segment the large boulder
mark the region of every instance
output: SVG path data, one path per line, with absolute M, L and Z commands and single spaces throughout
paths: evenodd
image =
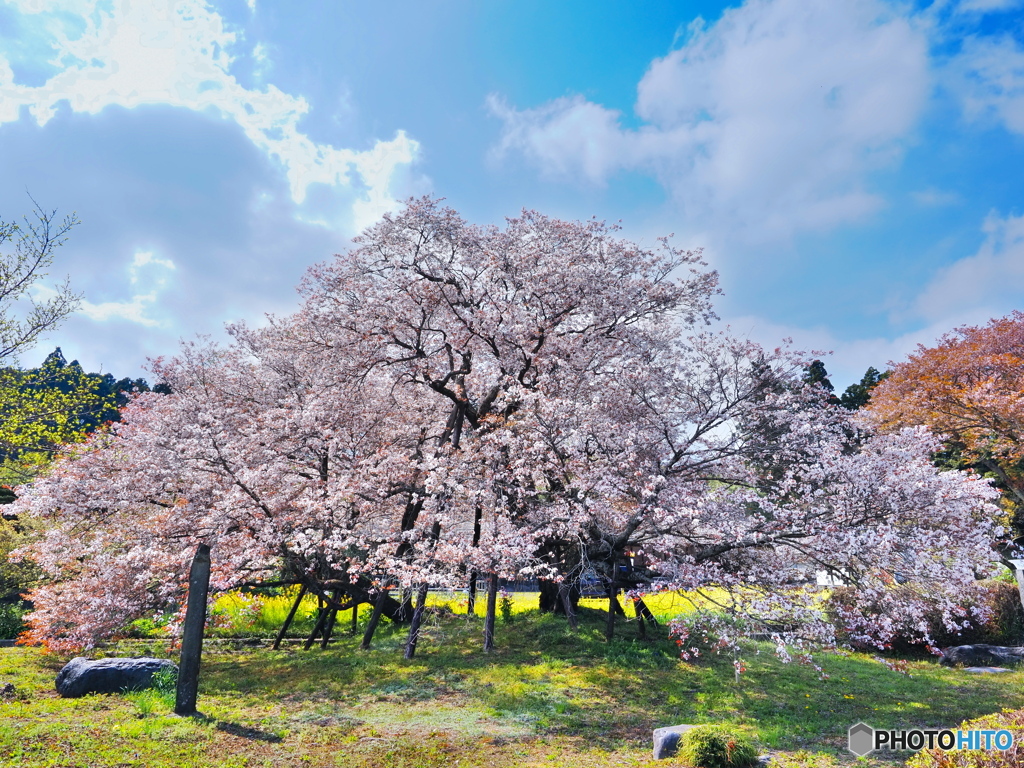
M 94 660 L 78 657 L 67 663 L 60 671 L 56 679 L 56 690 L 63 697 L 74 698 L 93 693 L 118 693 L 126 691 L 135 691 L 152 687 L 154 674 L 164 670 L 177 671 L 177 665 L 169 660 L 146 657 L 134 658 L 106 658 Z
M 1024 647 L 1011 647 L 980 644 L 953 647 L 945 649 L 939 663 L 946 666 L 982 667 L 1007 666 L 1024 663 Z

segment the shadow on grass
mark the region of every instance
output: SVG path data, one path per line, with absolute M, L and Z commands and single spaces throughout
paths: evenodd
M 302 709 L 320 702 L 342 717 L 367 704 L 375 706 L 375 723 L 402 729 L 410 712 L 423 714 L 418 722 L 428 722 L 430 712 L 457 709 L 473 715 L 486 731 L 487 723 L 514 725 L 530 732 L 583 740 L 595 748 L 613 749 L 625 743 L 648 744 L 652 728 L 680 723 L 729 723 L 758 736 L 770 747 L 784 749 L 845 745 L 846 728 L 861 720 L 879 728 L 946 727 L 1008 707 L 1024 707 L 1024 671 L 993 677 L 972 677 L 925 660 L 911 662 L 909 677 L 891 671 L 867 655 L 818 655 L 816 661 L 829 676 L 823 680 L 813 667 L 781 663 L 766 644 L 750 644 L 743 654 L 748 670 L 736 681 L 731 656 L 710 655 L 693 664 L 681 662 L 664 626 L 648 629 L 648 640 L 634 639 L 635 624 L 617 624 L 617 638 L 607 643 L 603 636 L 605 613 L 592 609 L 581 610 L 579 632 L 572 632 L 562 617 L 526 613 L 498 626 L 496 652 L 484 655 L 481 646 L 482 623 L 478 618 L 448 617 L 424 627 L 417 658 L 407 661 L 400 656 L 406 628 L 382 626 L 370 652 L 358 651 L 359 635 L 339 634 L 328 650 L 263 650 L 207 656 L 203 686 L 204 693 L 251 697 L 255 700 Z
M 284 739 L 280 735 L 237 723 L 220 720 L 206 715 L 201 712 L 197 712 L 189 716 L 194 721 L 211 726 L 218 731 L 249 740 L 271 743 L 281 743 Z
M 256 728 L 245 726 L 239 724 L 222 721 L 217 721 L 214 727 L 219 731 L 243 738 L 251 740 L 273 743 L 279 743 L 283 741 L 282 737 L 276 734 L 260 730 Z

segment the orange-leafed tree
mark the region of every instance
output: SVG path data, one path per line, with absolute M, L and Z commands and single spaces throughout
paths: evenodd
M 921 346 L 905 361 L 895 365 L 890 376 L 874 389 L 868 411 L 885 428 L 895 429 L 912 425 L 926 425 L 944 438 L 946 450 L 937 457 L 940 461 L 974 468 L 992 477 L 1003 494 L 1003 506 L 1016 536 L 1024 533 L 1024 313 L 1017 311 L 1008 316 L 991 320 L 987 325 L 960 327 L 940 338 L 934 347 Z

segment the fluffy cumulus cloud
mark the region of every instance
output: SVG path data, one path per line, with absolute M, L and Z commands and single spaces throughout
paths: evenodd
M 295 203 L 303 203 L 312 184 L 349 188 L 359 193 L 351 211 L 337 218 L 358 231 L 394 205 L 393 176 L 416 159 L 419 144 L 400 130 L 392 139 L 377 141 L 370 149 L 360 151 L 314 142 L 299 129 L 299 122 L 311 107 L 304 98 L 283 92 L 271 83 L 259 89 L 246 88 L 229 72 L 238 38 L 203 0 L 168 0 L 140 3 L 118 0 L 108 3 L 97 0 L 14 0 L 12 4 L 27 26 L 44 32 L 52 54 L 47 64 L 52 73 L 41 85 L 18 82 L 10 60 L 0 55 L 0 124 L 18 120 L 23 108 L 41 126 L 46 124 L 63 102 L 79 113 L 96 114 L 112 104 L 128 108 L 157 104 L 215 113 L 238 124 L 248 139 L 284 170 Z
M 878 0 L 749 0 L 741 7 L 727 10 L 714 25 L 692 24 L 682 46 L 652 63 L 639 85 L 635 110 L 642 123 L 638 129 L 624 128 L 619 113 L 579 97 L 562 99 L 531 109 L 518 110 L 494 96 L 488 103 L 505 124 L 498 152 L 522 152 L 551 174 L 576 176 L 601 184 L 620 169 L 642 169 L 657 176 L 691 220 L 708 221 L 747 238 L 788 238 L 796 232 L 828 228 L 861 218 L 878 208 L 882 201 L 866 186 L 869 172 L 894 161 L 912 134 L 931 89 L 926 32 Z
M 984 240 L 976 253 L 953 264 L 940 271 L 917 299 L 915 308 L 919 315 L 931 321 L 952 316 L 961 316 L 963 322 L 980 322 L 989 317 L 1001 315 L 1019 307 L 1020 296 L 1024 293 L 1024 216 L 1001 216 L 992 212 L 983 224 Z

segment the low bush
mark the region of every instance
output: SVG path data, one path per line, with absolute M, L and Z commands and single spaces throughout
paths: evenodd
M 25 612 L 19 604 L 5 604 L 0 604 L 0 639 L 14 639 L 25 629 L 22 618 Z
M 683 733 L 679 755 L 685 762 L 697 768 L 748 768 L 757 764 L 758 753 L 750 740 L 744 736 L 731 733 L 721 726 L 701 726 Z
M 970 626 L 953 631 L 946 627 L 938 610 L 926 614 L 925 619 L 928 633 L 935 646 L 942 648 L 971 644 L 1014 645 L 1024 644 L 1024 611 L 1016 584 L 1000 580 L 991 580 L 978 583 L 979 590 L 976 597 L 965 601 L 964 606 Z M 912 652 L 922 648 L 914 627 L 908 626 L 891 641 L 892 650 L 899 652 Z M 835 616 L 837 607 L 852 607 L 855 589 L 851 587 L 837 587 L 829 598 L 828 610 Z M 984 621 L 974 618 L 974 609 L 980 609 L 989 615 Z M 902 590 L 908 587 L 895 587 Z

